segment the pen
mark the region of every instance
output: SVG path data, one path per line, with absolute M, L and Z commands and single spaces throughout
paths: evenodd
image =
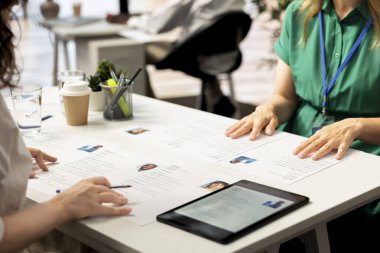
M 54 116 L 50 115 L 44 115 L 46 116 L 42 116 L 41 119 L 43 121 L 52 117 Z
M 112 79 L 114 79 L 114 81 L 118 83 L 119 81 L 119 80 L 116 75 L 114 71 L 110 66 L 109 68 Z
M 115 106 L 117 102 L 122 95 L 133 82 L 134 80 L 139 74 L 142 70 L 142 68 L 139 68 L 133 76 L 128 82 L 128 83 L 123 84 L 124 80 L 124 76 L 122 82 L 117 84 L 118 88 L 115 93 L 111 101 L 107 106 L 105 109 L 105 113 L 106 112 L 109 114 L 111 111 Z M 119 81 L 123 78 L 121 77 L 120 76 Z
M 127 188 L 132 187 L 132 185 L 126 184 L 125 185 L 121 184 L 122 185 L 112 185 L 109 187 L 108 188 L 112 189 Z M 62 191 L 61 189 L 57 189 L 56 188 L 55 193 L 61 193 Z
M 125 188 L 129 188 L 133 186 L 131 185 L 115 185 L 113 186 L 108 187 L 111 189 Z M 62 192 L 62 190 L 60 189 L 56 189 L 56 192 L 57 194 Z
M 18 127 L 21 129 L 30 129 L 37 128 L 40 127 L 36 125 L 26 126 L 22 125 L 17 122 Z M 41 121 L 42 121 L 46 120 L 54 116 L 50 115 L 46 115 L 41 117 Z
M 131 185 L 117 185 L 113 186 L 108 187 L 111 189 L 124 188 L 129 188 L 133 186 Z

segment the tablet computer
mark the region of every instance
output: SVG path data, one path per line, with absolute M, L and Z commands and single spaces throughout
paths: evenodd
M 157 220 L 181 229 L 223 244 L 229 243 L 267 223 L 309 202 L 308 197 L 245 180 L 242 180 L 178 207 L 161 214 L 157 216 Z

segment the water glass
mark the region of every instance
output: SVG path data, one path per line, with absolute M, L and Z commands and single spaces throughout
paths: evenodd
M 42 90 L 42 86 L 38 85 L 26 85 L 24 86 L 19 86 L 11 88 L 11 93 L 14 115 L 15 120 L 18 127 L 21 133 L 26 136 L 30 135 L 34 135 L 40 133 L 41 129 L 41 108 Z
M 78 81 L 85 81 L 85 76 L 86 78 L 85 72 L 84 72 L 80 70 L 65 70 L 59 73 L 58 74 L 58 85 L 60 90 L 63 87 L 65 83 L 70 83 Z
M 80 81 L 85 81 L 86 76 L 84 71 L 79 70 L 65 70 L 59 73 L 58 74 L 58 84 L 59 92 L 65 84 Z M 60 98 L 61 110 L 64 115 L 63 97 L 60 94 Z

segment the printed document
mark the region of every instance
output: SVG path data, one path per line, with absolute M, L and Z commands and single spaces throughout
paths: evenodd
M 297 156 L 292 154 L 292 150 L 298 146 L 304 139 L 306 138 L 294 135 L 286 135 L 285 137 L 277 139 L 275 141 L 229 157 L 217 163 L 220 165 L 241 172 L 246 173 L 285 185 L 295 182 L 340 162 L 340 160 L 335 160 L 335 154 L 333 153 L 315 161 L 308 157 L 304 159 L 301 159 Z M 346 154 L 344 159 L 347 159 L 351 156 L 358 153 L 359 151 L 349 150 Z
M 221 132 L 217 133 L 211 128 L 200 138 L 195 133 L 197 129 L 194 125 L 188 129 L 183 127 L 181 135 L 178 128 L 172 134 L 175 145 L 166 144 L 166 152 L 173 152 L 172 160 L 168 161 L 156 157 L 152 154 L 146 155 L 126 150 L 115 144 L 74 135 L 62 134 L 43 134 L 38 138 L 25 140 L 29 146 L 37 147 L 59 157 L 59 163 L 50 164 L 48 172 L 38 171 L 37 178 L 29 181 L 29 187 L 52 196 L 56 194 L 57 189 L 63 191 L 81 179 L 97 176 L 106 176 L 113 185 L 128 184 L 133 186 L 116 190 L 129 198 L 129 205 L 133 210 L 132 214 L 125 218 L 139 225 L 144 225 L 154 221 L 157 215 L 220 188 L 244 178 L 244 174 L 251 175 L 280 184 L 290 184 L 331 166 L 339 162 L 331 155 L 316 161 L 309 158 L 300 159 L 290 151 L 306 138 L 279 132 L 270 137 L 262 136 L 255 141 L 250 141 L 245 137 L 233 140 L 224 136 Z M 126 134 L 136 137 L 141 136 L 151 131 L 151 138 L 162 133 L 163 129 L 157 131 L 146 130 L 150 127 L 141 127 L 131 126 Z M 219 171 L 209 169 L 213 163 L 241 173 L 242 178 L 234 178 Z M 205 166 L 200 168 L 180 158 L 177 154 L 187 155 L 190 159 L 204 160 Z M 356 152 L 350 151 L 343 159 L 348 159 Z
M 254 141 L 250 141 L 247 135 L 237 139 L 233 139 L 225 137 L 224 132 L 220 131 L 217 127 L 197 122 L 188 122 L 178 125 L 173 122 L 165 126 L 154 126 L 136 125 L 123 130 L 123 134 L 129 137 L 142 142 L 150 142 L 172 152 L 209 163 L 214 163 L 230 169 L 256 176 L 275 183 L 285 185 L 295 182 L 340 162 L 335 159 L 335 154 L 331 154 L 316 161 L 309 158 L 301 159 L 292 154 L 292 150 L 300 144 L 305 138 L 300 136 L 290 135 L 283 132 L 276 132 L 273 136 L 260 135 L 258 139 Z M 345 156 L 345 159 L 358 152 L 350 149 Z
M 218 189 L 239 180 L 233 177 L 220 175 L 214 172 L 173 161 L 168 162 L 152 156 L 148 158 L 146 156 L 124 150 L 120 148 L 99 147 L 95 148 L 91 145 L 87 145 L 82 152 L 88 154 L 79 158 L 65 161 L 50 167 L 48 172 L 38 171 L 36 179 L 29 180 L 29 187 L 36 190 L 43 192 L 51 196 L 57 195 L 57 190 L 63 191 L 82 179 L 97 176 L 104 176 L 108 178 L 112 185 L 122 185 L 127 184 L 133 186 L 129 188 L 115 189 L 120 193 L 126 196 L 129 200 L 128 204 L 133 210 L 131 215 L 124 217 L 127 219 L 139 225 L 144 225 L 154 221 L 156 216 L 161 213 Z M 77 136 L 76 140 L 83 144 L 83 139 Z

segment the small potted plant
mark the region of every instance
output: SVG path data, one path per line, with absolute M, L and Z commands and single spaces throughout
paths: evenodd
M 101 80 L 98 74 L 93 74 L 95 75 L 91 75 L 87 78 L 88 82 L 88 86 L 90 87 L 91 91 L 90 95 L 89 110 L 92 111 L 102 111 L 103 107 L 103 102 L 101 90 L 101 85 L 100 87 Z
M 96 73 L 99 77 L 102 83 L 106 83 L 109 79 L 112 79 L 111 70 L 113 71 L 119 76 L 121 71 L 120 71 L 117 73 L 116 73 L 115 66 L 111 61 L 102 59 L 104 60 L 99 61 L 97 67 Z
M 102 59 L 104 60 L 99 61 L 97 67 L 96 71 L 94 75 L 90 75 L 87 79 L 90 87 L 92 91 L 90 95 L 90 99 L 89 110 L 92 111 L 102 111 L 103 107 L 103 100 L 101 90 L 102 92 L 101 84 L 106 84 L 108 80 L 112 79 L 111 70 L 115 72 L 115 66 L 111 61 Z M 120 74 L 120 70 L 117 74 L 119 76 Z

